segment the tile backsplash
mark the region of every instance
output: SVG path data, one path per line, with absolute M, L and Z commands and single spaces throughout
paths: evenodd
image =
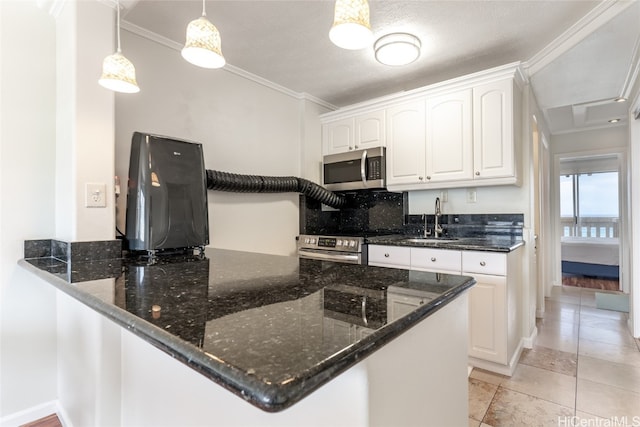
M 348 200 L 347 207 L 337 210 L 324 210 L 319 201 L 300 195 L 300 234 L 306 234 L 380 236 L 392 234 L 423 235 L 426 221 L 426 227 L 433 231 L 435 215 L 409 215 L 408 194 L 366 190 L 362 191 L 344 193 Z M 502 236 L 521 237 L 524 223 L 524 214 L 448 214 L 440 216 L 440 220 L 445 236 L 458 237 Z

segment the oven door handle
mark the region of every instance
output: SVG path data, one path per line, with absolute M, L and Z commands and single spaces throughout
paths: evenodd
M 367 177 L 366 173 L 367 157 L 367 150 L 363 150 L 361 159 L 360 172 L 362 181 L 365 188 L 367 187 Z
M 326 260 L 331 261 L 346 262 L 358 264 L 360 263 L 359 254 L 356 253 L 344 254 L 331 253 L 331 254 L 321 252 L 302 250 L 304 249 L 298 249 L 298 255 L 303 258 L 314 259 Z

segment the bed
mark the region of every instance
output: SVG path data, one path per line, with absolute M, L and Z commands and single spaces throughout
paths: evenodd
M 573 237 L 561 237 L 561 246 L 562 273 L 567 274 L 616 279 L 619 278 L 619 238 L 595 238 Z

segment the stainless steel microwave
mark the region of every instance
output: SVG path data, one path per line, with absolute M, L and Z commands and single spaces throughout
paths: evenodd
M 358 150 L 342 153 L 323 156 L 323 182 L 326 189 L 334 191 L 369 189 L 384 189 L 386 185 L 386 170 L 385 147 L 378 147 L 370 149 Z

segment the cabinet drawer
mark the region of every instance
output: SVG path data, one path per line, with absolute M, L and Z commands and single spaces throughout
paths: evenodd
M 443 271 L 459 273 L 461 270 L 461 253 L 460 251 L 425 248 L 411 248 L 411 268 L 416 270 L 435 271 Z
M 503 276 L 506 276 L 507 255 L 502 253 L 470 251 L 465 251 L 462 255 L 462 273 L 472 273 Z
M 411 260 L 409 247 L 390 246 L 370 245 L 368 247 L 368 264 L 373 265 L 398 268 L 405 269 L 409 269 Z

